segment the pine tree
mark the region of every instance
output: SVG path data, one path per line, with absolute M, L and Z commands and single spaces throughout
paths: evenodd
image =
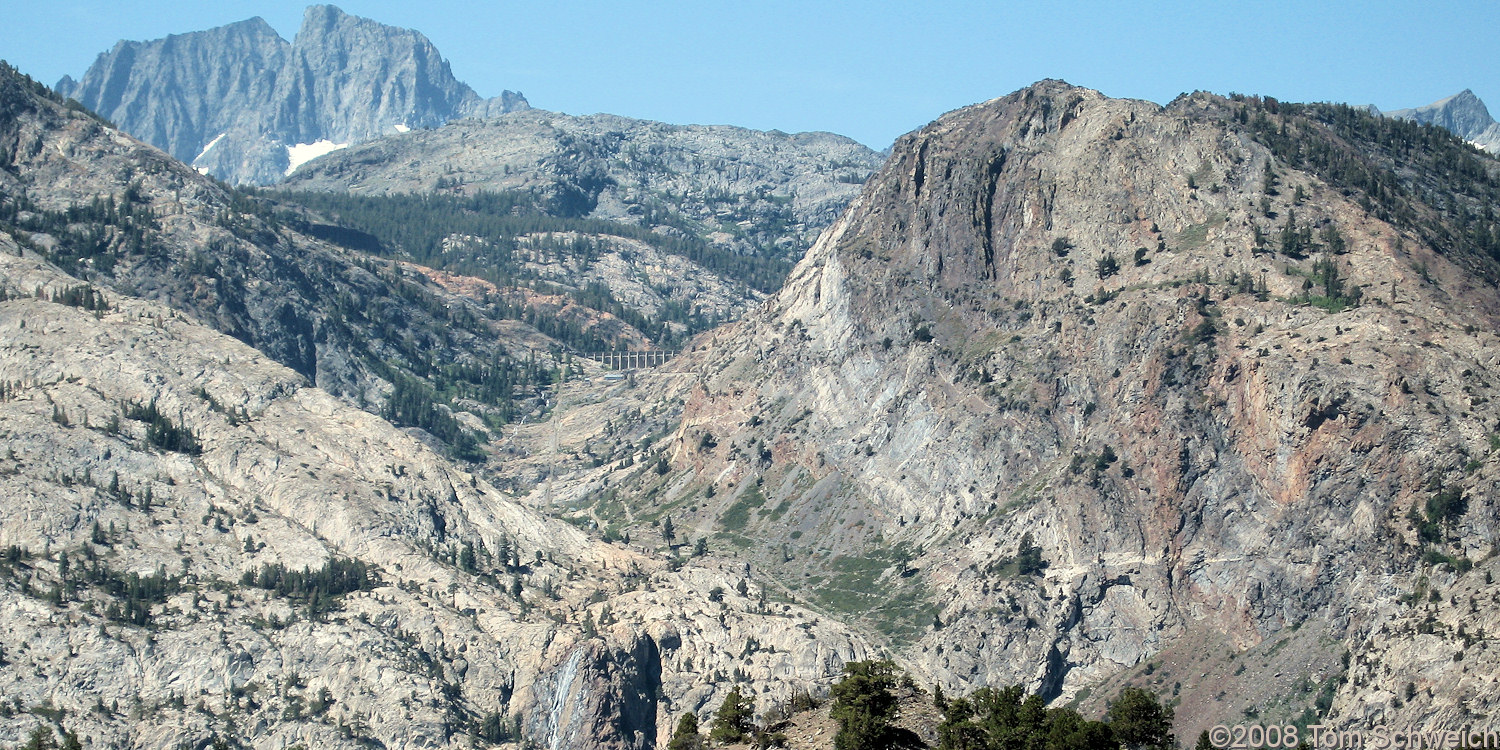
M 21 750 L 57 750 L 58 744 L 52 730 L 43 725 L 37 725 L 30 734 L 26 743 L 20 746 Z
M 1016 557 L 1018 572 L 1022 575 L 1038 575 L 1044 570 L 1047 564 L 1043 559 L 1041 553 L 1041 548 L 1036 544 L 1030 531 L 1023 533 Z
M 1110 727 L 1119 741 L 1132 750 L 1175 750 L 1176 741 L 1171 729 L 1174 713 L 1172 708 L 1162 706 L 1153 694 L 1141 688 L 1126 687 L 1108 710 L 1107 719 Z
M 739 686 L 735 686 L 723 701 L 713 719 L 710 737 L 714 742 L 723 743 L 738 742 L 747 739 L 755 728 L 752 722 L 754 711 L 754 700 L 744 697 Z
M 506 723 L 500 713 L 492 711 L 486 714 L 475 731 L 479 739 L 492 744 L 497 744 L 511 739 Z
M 681 717 L 667 746 L 667 750 L 701 750 L 707 747 L 707 743 L 700 733 L 698 718 L 693 712 L 688 712 Z
M 508 538 L 502 537 L 499 542 L 495 557 L 499 562 L 501 566 L 508 570 L 512 567 L 511 561 L 512 555 L 512 549 L 511 544 Z
M 1019 748 L 1025 750 L 1121 750 L 1110 726 L 1102 722 L 1085 720 L 1071 708 L 1046 709 L 1040 695 L 1028 696 L 1020 685 L 1004 688 L 981 688 L 968 697 L 949 699 L 942 723 L 938 726 L 938 750 L 988 750 L 992 748 Z
M 834 743 L 836 750 L 878 750 L 891 746 L 894 738 L 892 728 L 898 709 L 896 698 L 892 690 L 895 685 L 895 665 L 887 660 L 847 663 L 844 669 L 845 677 L 832 688 L 833 702 L 830 714 L 839 724 Z
M 987 736 L 984 730 L 972 721 L 974 714 L 972 704 L 967 699 L 959 698 L 947 702 L 944 712 L 944 719 L 938 726 L 939 750 L 985 750 Z

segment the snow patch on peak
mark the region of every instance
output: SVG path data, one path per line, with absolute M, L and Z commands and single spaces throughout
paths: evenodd
M 402 123 L 398 123 L 394 125 L 395 130 L 399 133 L 405 133 L 410 131 L 410 127 Z
M 193 162 L 194 163 L 201 159 L 223 139 L 227 136 L 227 132 L 225 133 L 221 133 L 209 142 L 194 159 Z
M 314 142 L 305 144 L 301 143 L 286 147 L 289 163 L 285 174 L 290 175 L 299 167 L 306 162 L 331 152 L 348 147 L 349 143 L 337 143 L 324 139 L 320 139 Z

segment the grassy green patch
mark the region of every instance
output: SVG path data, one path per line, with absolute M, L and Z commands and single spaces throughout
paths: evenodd
M 715 534 L 715 538 L 725 541 L 740 549 L 749 549 L 753 544 L 752 540 L 740 534 L 729 532 L 719 532 Z
M 770 520 L 775 521 L 780 520 L 790 508 L 791 504 L 790 500 L 784 500 L 769 512 Z
M 1178 248 L 1188 250 L 1201 248 L 1206 244 L 1209 231 L 1223 223 L 1226 217 L 1222 214 L 1213 214 L 1205 223 L 1189 225 L 1177 235 L 1176 244 Z
M 1207 186 L 1211 186 L 1215 181 L 1216 176 L 1213 164 L 1207 161 L 1202 162 L 1197 170 L 1190 175 L 1198 189 Z
M 764 505 L 766 499 L 758 486 L 752 485 L 737 498 L 720 518 L 720 525 L 724 530 L 736 532 L 744 530 L 748 524 L 751 511 Z
M 907 641 L 921 634 L 931 623 L 935 609 L 918 579 L 893 577 L 883 581 L 879 580 L 883 573 L 906 557 L 905 549 L 899 547 L 874 549 L 864 556 L 840 555 L 829 561 L 831 573 L 825 583 L 820 575 L 804 579 L 809 592 L 820 606 L 838 613 L 865 619 L 877 630 L 897 642 Z
M 626 510 L 624 504 L 618 500 L 617 495 L 614 491 L 608 491 L 599 496 L 593 506 L 595 514 L 601 519 L 611 522 L 619 522 L 624 520 L 626 516 Z

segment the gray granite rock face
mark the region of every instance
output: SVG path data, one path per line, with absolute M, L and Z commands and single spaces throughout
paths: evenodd
M 333 146 L 357 143 L 405 129 L 432 127 L 472 113 L 495 114 L 527 108 L 522 95 L 508 91 L 493 99 L 484 99 L 453 76 L 448 64 L 422 34 L 350 15 L 329 4 L 308 7 L 301 29 L 290 43 L 282 39 L 260 18 L 146 42 L 123 41 L 97 59 L 80 81 L 64 78 L 56 89 L 179 159 L 229 182 L 262 184 L 277 181 L 296 163 Z
M 1458 249 L 1440 251 L 1411 228 L 1380 218 L 1355 189 L 1290 165 L 1260 141 L 1240 103 L 1205 94 L 1187 95 L 1165 108 L 1047 80 L 1002 98 L 956 111 L 899 140 L 886 164 L 762 309 L 707 336 L 679 366 L 700 378 L 687 392 L 672 463 L 680 490 L 642 497 L 638 511 L 696 505 L 676 518 L 680 525 L 737 532 L 751 559 L 785 581 L 850 580 L 851 560 L 875 561 L 878 597 L 833 599 L 855 621 L 896 631 L 892 592 L 925 593 L 919 631 L 892 642 L 900 657 L 951 693 L 1013 683 L 1097 710 L 1124 683 L 1181 696 L 1179 737 L 1224 720 L 1292 718 L 1314 703 L 1306 685 L 1327 686 L 1332 718 L 1344 725 L 1384 712 L 1395 721 L 1487 716 L 1499 702 L 1489 654 L 1473 635 L 1500 615 L 1492 596 L 1474 596 L 1493 573 L 1500 462 L 1493 445 L 1500 297 L 1490 282 L 1495 260 Z M 1340 241 L 1299 260 L 1265 242 L 1292 217 Z M 1366 295 L 1358 306 L 1315 300 L 1313 270 L 1331 265 Z M 1282 111 L 1285 127 L 1316 145 L 1334 142 L 1318 122 Z M 1467 498 L 1467 510 L 1421 532 L 1440 494 Z M 1048 565 L 1029 576 L 1018 567 L 1025 539 Z M 1397 165 L 1431 182 L 1422 154 Z M 831 600 L 818 583 L 799 587 L 811 599 Z M 1480 158 L 1466 167 L 1500 175 L 1500 167 Z M 752 501 L 775 514 L 743 513 Z
M 285 183 L 289 189 L 381 194 L 428 192 L 470 194 L 476 191 L 534 190 L 548 197 L 555 211 L 648 226 L 670 234 L 688 229 L 712 244 L 735 253 L 799 259 L 821 230 L 832 223 L 882 161 L 881 155 L 847 137 L 821 132 L 791 134 L 728 126 L 676 125 L 604 114 L 576 116 L 533 109 L 484 119 L 464 119 L 437 129 L 392 136 L 334 153 L 294 172 Z

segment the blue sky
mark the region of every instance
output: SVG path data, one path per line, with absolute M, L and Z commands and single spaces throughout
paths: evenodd
M 1193 89 L 1269 94 L 1286 100 L 1372 103 L 1384 109 L 1424 104 L 1467 88 L 1500 109 L 1500 2 L 1459 2 L 969 2 L 942 0 L 855 3 L 804 1 L 508 2 L 345 0 L 344 11 L 424 32 L 451 62 L 455 75 L 486 96 L 508 89 L 523 91 L 534 106 L 577 114 L 605 112 L 677 123 L 725 123 L 765 129 L 834 131 L 879 148 L 951 109 L 1002 95 L 1042 78 L 1060 78 L 1116 96 L 1165 101 Z M 290 40 L 299 25 L 305 3 L 272 1 L 88 0 L 0 1 L 0 57 L 49 85 L 66 72 L 76 76 L 119 39 L 148 39 L 260 16 Z

